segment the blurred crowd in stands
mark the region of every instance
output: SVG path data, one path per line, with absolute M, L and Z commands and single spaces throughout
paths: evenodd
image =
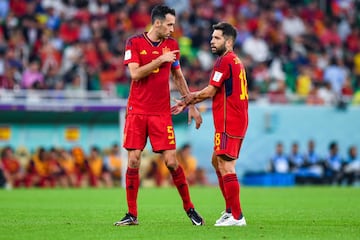
M 276 144 L 274 155 L 270 159 L 269 173 L 293 173 L 295 176 L 295 182 L 298 184 L 324 184 L 347 185 L 354 185 L 355 182 L 360 181 L 360 158 L 357 147 L 354 145 L 348 147 L 347 156 L 340 156 L 338 143 L 335 141 L 330 142 L 328 148 L 328 153 L 324 156 L 317 151 L 314 140 L 309 140 L 306 151 L 301 151 L 300 148 L 299 143 L 293 142 L 287 154 L 284 149 L 284 145 L 281 141 Z
M 54 148 L 48 149 L 40 147 L 33 153 L 29 152 L 25 147 L 21 147 L 15 150 L 10 146 L 6 146 L 2 148 L 1 153 L 0 169 L 3 176 L 3 186 L 10 188 L 25 187 L 76 187 L 89 186 L 94 187 L 101 186 L 105 186 L 109 187 L 120 184 L 121 176 L 121 166 L 122 162 L 119 153 L 119 146 L 115 144 L 110 148 L 101 153 L 100 148 L 93 146 L 87 155 L 82 148 L 77 146 L 69 150 L 61 148 Z
M 145 31 L 151 22 L 150 11 L 153 5 L 164 3 L 176 9 L 178 19 L 174 36 L 179 42 L 182 56 L 181 61 L 183 71 L 191 90 L 197 90 L 207 85 L 209 75 L 214 59 L 209 47 L 211 25 L 219 21 L 227 21 L 236 26 L 238 33 L 235 49 L 246 66 L 250 100 L 263 100 L 279 103 L 298 102 L 310 104 L 328 104 L 349 103 L 360 104 L 360 13 L 360 2 L 353 0 L 301 0 L 275 0 L 271 1 L 259 0 L 126 0 L 0 0 L 0 88 L 10 89 L 105 90 L 116 94 L 120 97 L 127 97 L 129 86 L 128 74 L 123 64 L 123 55 L 126 38 L 131 35 Z
M 6 146 L 0 149 L 0 187 L 10 188 L 27 187 L 60 187 L 65 188 L 72 187 L 76 188 L 83 187 L 111 187 L 121 185 L 122 177 L 122 161 L 118 144 L 113 144 L 110 148 L 102 150 L 95 146 L 91 147 L 88 154 L 80 146 L 75 146 L 68 150 L 61 148 L 52 148 L 48 149 L 40 147 L 33 153 L 29 152 L 26 148 L 22 147 L 15 149 L 10 146 Z M 140 176 L 142 186 L 165 186 L 173 184 L 168 170 L 162 160 L 161 155 L 144 152 Z M 201 169 L 197 167 L 197 160 L 191 155 L 191 146 L 186 144 L 178 150 L 178 158 L 181 165 L 183 166 L 185 174 L 190 185 L 198 184 L 207 185 L 206 173 Z

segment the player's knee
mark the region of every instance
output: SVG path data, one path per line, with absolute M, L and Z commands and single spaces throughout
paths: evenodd
M 128 159 L 128 166 L 131 168 L 139 168 L 140 166 L 140 160 L 136 158 L 132 158 Z
M 175 170 L 178 166 L 177 162 L 176 161 L 172 161 L 170 162 L 166 162 L 166 165 L 169 170 L 170 171 L 171 171 Z

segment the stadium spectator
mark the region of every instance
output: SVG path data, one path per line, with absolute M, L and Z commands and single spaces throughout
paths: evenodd
M 26 177 L 27 178 L 26 182 L 27 186 L 50 187 L 55 187 L 56 185 L 56 179 L 54 174 L 53 176 L 52 165 L 54 163 L 49 161 L 49 154 L 44 147 L 39 147 L 38 149 L 32 157 L 30 161 L 28 169 L 28 173 Z
M 149 11 L 149 3 L 144 1 L 139 1 L 135 6 L 132 13 L 130 13 L 130 19 L 132 23 L 133 29 L 134 27 L 135 32 L 142 32 L 147 26 L 151 21 L 151 17 Z
M 255 63 L 262 63 L 269 60 L 270 55 L 268 43 L 264 40 L 265 35 L 264 34 L 261 30 L 256 30 L 252 35 L 252 36 L 245 39 L 243 44 L 242 47 L 244 53 L 250 55 Z
M 111 178 L 111 182 L 115 185 L 120 185 L 122 177 L 122 160 L 120 154 L 120 148 L 118 144 L 113 144 L 108 155 L 104 157 L 104 164 L 105 168 L 110 174 Z
M 7 181 L 7 184 L 11 187 L 15 187 L 15 188 L 26 185 L 25 184 L 25 169 L 23 169 L 19 161 L 14 154 L 14 151 L 12 147 L 8 146 L 7 146 L 2 149 L 1 156 L 2 167 L 3 173 L 6 177 Z
M 289 37 L 293 39 L 302 35 L 305 34 L 306 28 L 302 18 L 299 17 L 296 7 L 294 8 L 288 8 L 286 13 L 282 21 L 282 31 Z
M 344 68 L 342 60 L 339 58 L 332 58 L 330 62 L 330 65 L 325 68 L 324 73 L 324 80 L 325 82 L 329 82 L 331 86 L 331 90 L 335 93 L 337 97 L 341 97 L 343 87 L 347 78 L 347 73 L 345 68 Z
M 332 141 L 329 145 L 328 151 L 329 150 L 328 156 L 325 159 L 325 182 L 329 184 L 340 184 L 341 182 L 341 172 L 344 160 L 343 159 L 339 153 L 338 143 L 336 141 Z
M 296 80 L 296 92 L 299 96 L 300 97 L 305 100 L 309 95 L 311 91 L 313 86 L 312 85 L 313 82 L 311 76 L 311 70 L 309 66 L 305 65 L 304 66 L 300 66 L 299 74 Z
M 40 67 L 40 63 L 38 59 L 33 59 L 31 60 L 30 60 L 29 64 L 24 72 L 22 76 L 21 84 L 23 88 L 30 89 L 34 87 L 37 83 L 41 86 L 45 85 L 44 84 L 44 76 L 42 72 L 41 74 Z
M 69 152 L 62 148 L 58 150 L 58 159 L 59 165 L 62 171 L 61 174 L 60 179 L 60 183 L 62 187 L 75 187 L 77 186 L 76 177 L 76 170 L 75 161 L 73 157 Z
M 296 69 L 302 66 L 303 62 L 295 62 L 292 69 L 288 69 L 289 63 L 293 60 L 290 52 L 299 52 L 304 60 L 309 60 L 310 55 L 325 52 L 331 57 L 341 58 L 347 71 L 350 79 L 359 75 L 357 71 L 348 71 L 356 65 L 353 59 L 359 51 L 359 23 L 355 14 L 359 9 L 359 4 L 349 1 L 328 1 L 324 4 L 314 1 L 297 2 L 293 4 L 285 1 L 257 1 L 229 1 L 201 2 L 190 0 L 188 1 L 177 1 L 175 6 L 181 9 L 179 28 L 175 29 L 175 38 L 188 38 L 189 55 L 184 53 L 181 58 L 184 69 L 192 67 L 193 60 L 198 50 L 209 41 L 207 34 L 212 23 L 226 20 L 233 23 L 239 32 L 235 47 L 241 50 L 240 54 L 248 54 L 244 47 L 256 32 L 261 32 L 261 37 L 257 40 L 267 47 L 267 51 L 255 50 L 250 65 L 256 65 L 259 59 L 271 62 L 277 57 L 281 57 L 281 66 L 286 72 L 285 85 L 280 86 L 296 94 L 295 81 L 298 74 Z M 135 1 L 131 2 L 105 1 L 101 2 L 91 1 L 58 1 L 41 0 L 37 1 L 11 1 L 1 10 L 4 20 L 0 28 L 0 35 L 4 40 L 4 45 L 9 49 L 14 49 L 16 58 L 22 65 L 27 66 L 29 60 L 36 56 L 40 56 L 39 51 L 45 48 L 49 50 L 47 42 L 42 40 L 46 36 L 51 44 L 62 57 L 61 66 L 62 71 L 53 70 L 56 75 L 66 83 L 67 75 L 71 61 L 64 61 L 64 55 L 79 42 L 86 42 L 97 45 L 101 41 L 108 42 L 110 51 L 114 52 L 116 48 L 121 49 L 126 38 L 146 28 L 150 15 L 148 10 L 155 4 L 164 1 Z M 109 85 L 102 86 L 94 80 L 104 67 L 93 68 L 84 57 L 75 67 L 80 73 L 83 90 L 109 90 Z M 323 80 L 317 65 L 310 64 L 310 71 L 318 74 L 312 78 L 313 83 Z M 194 90 L 200 89 L 206 85 L 205 77 L 197 80 L 193 86 Z M 192 74 L 199 76 L 200 68 L 192 71 L 184 71 L 185 79 L 191 79 Z M 15 69 L 22 75 L 24 70 L 13 63 L 5 66 L 5 73 L 8 68 Z M 21 83 L 17 76 L 12 75 L 8 89 L 12 89 L 12 85 Z M 120 80 L 115 80 L 115 88 L 121 82 L 127 84 L 126 77 L 123 71 Z M 41 58 L 41 69 L 47 69 L 48 61 L 53 62 L 50 58 L 45 62 Z M 121 90 L 117 92 L 120 97 L 129 96 Z M 50 84 L 44 89 L 53 89 L 54 84 Z M 252 76 L 252 69 L 248 68 L 248 75 Z M 349 95 L 346 101 L 351 101 L 353 95 Z M 326 61 L 321 69 L 329 66 Z M 43 71 L 44 76 L 48 75 L 48 71 Z M 57 89 L 62 89 L 60 82 Z M 293 96 L 288 94 L 281 98 Z M 250 96 L 254 101 L 258 98 Z M 248 81 L 253 81 L 249 76 Z
M 304 163 L 302 181 L 304 183 L 314 183 L 316 184 L 323 183 L 324 169 L 323 160 L 320 156 L 316 150 L 315 140 L 310 139 L 307 144 L 307 150 L 304 155 Z
M 0 188 L 10 188 L 10 185 L 7 184 L 7 176 L 4 170 L 3 169 L 3 164 L 1 160 L 0 162 Z
M 290 170 L 290 166 L 288 157 L 285 153 L 284 151 L 284 147 L 282 142 L 278 142 L 276 145 L 275 153 L 273 157 L 271 157 L 270 162 L 270 172 L 277 173 L 288 173 Z
M 177 158 L 180 164 L 184 170 L 185 175 L 189 185 L 194 185 L 196 182 L 197 161 L 196 159 L 192 154 L 192 148 L 190 144 L 184 144 L 177 152 Z
M 28 167 L 30 161 L 31 155 L 27 148 L 23 146 L 20 146 L 16 148 L 15 155 L 16 157 L 19 161 L 22 168 L 25 169 Z
M 171 180 L 171 176 L 165 164 L 164 163 L 164 159 L 163 155 L 159 154 L 150 154 L 146 153 L 148 154 L 142 154 L 142 159 L 146 159 L 142 162 L 145 162 L 145 173 L 139 176 L 143 175 L 143 179 L 142 184 L 144 186 L 171 186 L 172 182 Z M 147 166 L 146 164 L 147 161 Z
M 47 165 L 48 171 L 50 176 L 52 176 L 55 182 L 55 185 L 53 186 L 63 186 L 64 182 L 64 172 L 60 165 L 59 158 L 58 150 L 55 148 L 53 147 L 48 151 L 47 156 Z
M 104 186 L 109 187 L 113 186 L 113 184 L 111 176 L 109 171 L 105 168 L 103 159 L 101 155 L 100 150 L 98 147 L 92 146 L 90 152 L 89 156 L 87 159 L 86 164 L 88 169 L 89 185 L 93 187 L 98 187 L 100 183 L 104 184 Z
M 314 101 L 318 101 L 322 104 L 327 105 L 334 105 L 338 102 L 339 98 L 339 96 L 333 91 L 332 90 L 331 83 L 329 82 L 324 82 L 322 85 L 318 86 L 315 87 L 314 95 L 315 95 L 316 100 Z
M 290 169 L 290 171 L 295 173 L 299 171 L 304 165 L 304 157 L 301 153 L 299 149 L 299 145 L 297 142 L 293 142 L 291 146 L 291 150 L 289 154 L 288 153 L 288 158 Z
M 343 166 L 342 171 L 341 181 L 348 185 L 353 185 L 356 181 L 360 179 L 360 159 L 358 155 L 358 151 L 356 145 L 351 145 L 348 150 L 348 154 L 347 158 L 346 158 Z
M 77 187 L 81 187 L 83 185 L 83 181 L 86 177 L 87 175 L 86 156 L 84 150 L 79 146 L 74 146 L 71 150 L 71 154 L 74 159 L 75 163 L 76 179 L 76 185 Z

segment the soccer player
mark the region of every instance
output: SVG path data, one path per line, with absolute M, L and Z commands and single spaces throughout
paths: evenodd
M 212 107 L 215 131 L 214 142 L 214 150 L 212 158 L 212 162 L 217 174 L 220 188 L 226 203 L 226 208 L 221 217 L 216 221 L 215 226 L 245 226 L 246 222 L 241 210 L 240 201 L 240 187 L 235 169 L 236 161 L 239 155 L 240 150 L 248 125 L 248 96 L 246 74 L 243 64 L 233 51 L 233 47 L 237 32 L 233 26 L 224 22 L 213 25 L 212 39 L 210 43 L 212 52 L 219 56 L 215 63 L 208 86 L 199 91 L 190 93 L 183 97 L 183 101 L 177 101 L 177 103 L 172 109 L 172 113 L 176 114 L 182 111 L 187 105 L 197 103 L 212 97 Z
M 149 136 L 153 152 L 161 153 L 167 167 L 171 173 L 174 184 L 177 188 L 183 202 L 183 208 L 194 225 L 203 225 L 203 219 L 195 210 L 189 194 L 189 188 L 182 168 L 176 158 L 176 144 L 171 114 L 170 101 L 169 80 L 170 72 L 180 93 L 185 94 L 189 93 L 188 87 L 181 70 L 179 60 L 179 50 L 178 43 L 170 35 L 174 32 L 175 18 L 175 10 L 163 5 L 158 5 L 153 8 L 151 13 L 152 25 L 148 32 L 133 36 L 128 39 L 126 44 L 124 62 L 128 67 L 132 81 L 128 101 L 126 119 L 124 130 L 124 141 L 123 146 L 128 150 L 128 167 L 126 173 L 126 195 L 128 211 L 122 219 L 113 224 L 117 226 L 138 224 L 137 197 L 140 182 L 139 177 L 140 157 Z M 199 128 L 202 121 L 200 112 L 192 105 L 189 110 L 189 122 L 194 117 L 196 124 L 196 128 Z

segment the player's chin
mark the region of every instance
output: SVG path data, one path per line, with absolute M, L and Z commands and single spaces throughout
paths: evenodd
M 212 53 L 216 53 L 217 51 L 218 50 L 214 47 L 211 47 L 211 49 Z

